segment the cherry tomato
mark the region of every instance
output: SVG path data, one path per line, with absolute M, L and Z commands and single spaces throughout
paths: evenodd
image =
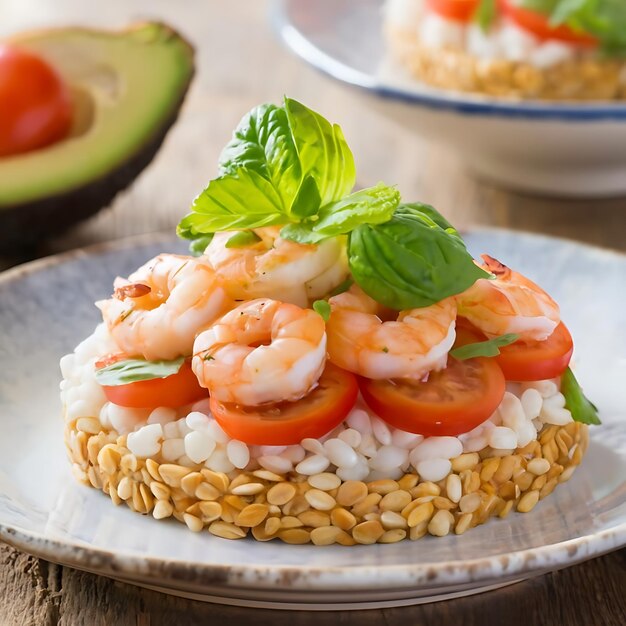
M 430 9 L 443 17 L 455 21 L 466 22 L 470 21 L 479 3 L 479 0 L 426 0 Z
M 566 25 L 562 25 L 555 27 L 551 26 L 549 22 L 549 18 L 544 14 L 518 6 L 511 0 L 499 0 L 499 7 L 501 12 L 521 27 L 531 32 L 541 39 L 555 39 L 568 43 L 586 46 L 596 46 L 598 42 L 596 38 L 588 34 L 580 32 L 576 32 Z
M 519 341 L 499 349 L 500 353 L 495 359 L 502 370 L 507 380 L 516 381 L 528 381 L 543 380 L 560 376 L 566 369 L 571 359 L 573 348 L 572 337 L 564 324 L 560 323 L 552 334 L 544 341 L 523 342 Z
M 567 327 L 561 322 L 552 334 L 544 341 L 517 342 L 500 348 L 500 354 L 494 358 L 503 372 L 506 380 L 515 381 L 528 381 L 543 380 L 560 376 L 565 370 L 570 362 L 573 350 L 573 341 Z M 464 345 L 484 341 L 488 338 L 483 334 L 467 320 L 463 318 L 457 318 L 457 336 L 455 345 Z
M 0 157 L 24 152 L 44 147 L 64 138 L 70 130 L 72 118 L 72 108 L 70 92 L 57 72 L 43 59 L 27 51 L 18 48 L 0 45 Z
M 213 415 L 223 429 L 229 436 L 249 444 L 266 445 L 288 445 L 300 443 L 303 438 L 318 438 L 332 430 L 345 418 L 354 405 L 358 394 L 358 386 L 354 375 L 328 362 L 318 382 L 318 386 L 306 396 L 298 401 L 252 407 L 247 407 L 231 403 L 223 403 L 211 397 L 210 405 Z
M 505 379 L 500 369 L 493 359 L 477 358 L 460 361 L 450 357 L 446 369 L 439 372 L 431 372 L 426 382 L 410 382 L 399 380 L 375 380 L 360 378 L 359 384 L 362 395 L 371 409 L 386 422 L 397 428 L 426 436 L 456 435 L 467 432 L 487 420 L 499 405 L 505 392 Z
M 102 387 L 108 400 L 117 405 L 132 408 L 180 407 L 208 397 L 208 391 L 200 386 L 196 377 L 191 368 L 189 361 L 185 361 L 177 373 L 165 378 L 158 378 L 130 383 L 123 385 Z M 129 358 L 125 355 L 111 355 L 100 360 L 96 364 L 96 368 L 102 368 L 124 358 Z

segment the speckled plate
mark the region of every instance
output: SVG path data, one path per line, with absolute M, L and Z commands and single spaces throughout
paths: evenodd
M 159 522 L 114 505 L 100 492 L 75 484 L 65 457 L 58 394 L 58 359 L 91 331 L 99 319 L 93 301 L 110 293 L 113 276 L 127 273 L 159 251 L 181 251 L 181 243 L 164 236 L 137 239 L 46 259 L 14 269 L 0 277 L 0 539 L 46 559 L 168 592 L 224 603 L 285 608 L 333 609 L 399 605 L 438 600 L 483 591 L 588 559 L 626 544 L 626 337 L 623 320 L 626 303 L 626 256 L 565 241 L 503 231 L 481 230 L 467 236 L 472 252 L 486 251 L 535 278 L 557 298 L 576 342 L 575 364 L 581 381 L 599 407 L 605 425 L 593 429 L 589 453 L 573 477 L 527 515 L 512 514 L 504 520 L 494 520 L 463 535 L 386 545 L 343 547 L 290 546 L 275 542 L 227 541 L 206 533 L 194 534 L 175 521 Z

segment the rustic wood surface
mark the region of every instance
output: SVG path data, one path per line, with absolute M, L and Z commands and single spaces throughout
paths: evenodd
M 31 0 L 27 2 L 0 1 L 0 36 L 19 29 L 66 23 L 120 26 L 136 18 L 156 17 L 167 20 L 187 34 L 197 47 L 198 75 L 179 122 L 168 137 L 158 157 L 130 189 L 119 196 L 111 208 L 37 250 L 25 251 L 22 258 L 0 259 L 0 268 L 31 258 L 128 235 L 172 228 L 187 208 L 192 197 L 216 171 L 216 157 L 242 113 L 261 101 L 277 100 L 286 93 L 309 104 L 341 124 L 356 155 L 360 185 L 369 185 L 381 180 L 398 184 L 405 197 L 431 202 L 460 227 L 485 224 L 544 233 L 626 251 L 626 199 L 574 201 L 529 197 L 489 187 L 469 178 L 453 155 L 420 139 L 414 133 L 371 109 L 365 96 L 322 77 L 285 51 L 270 30 L 267 1 L 187 0 L 175 3 L 167 0 L 109 1 L 97 5 L 79 0 Z M 232 623 L 305 625 L 318 623 L 367 624 L 537 624 L 626 625 L 626 550 L 564 570 L 483 595 L 423 606 L 347 613 L 329 613 L 264 611 L 214 605 L 167 596 L 52 564 L 0 544 L 0 626 L 29 625 L 167 625 L 228 622 Z

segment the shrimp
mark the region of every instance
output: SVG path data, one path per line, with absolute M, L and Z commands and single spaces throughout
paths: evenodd
M 508 333 L 517 333 L 522 340 L 543 340 L 550 336 L 560 321 L 560 313 L 558 305 L 546 292 L 529 279 L 507 267 L 495 259 L 487 255 L 482 255 L 485 268 L 496 276 L 495 280 L 491 279 L 479 279 L 469 289 L 457 296 L 459 316 L 466 318 L 490 338 Z
M 130 355 L 140 355 L 149 360 L 170 359 L 191 353 L 195 335 L 213 321 L 233 304 L 226 294 L 216 274 L 207 263 L 195 258 L 170 254 L 161 254 L 143 265 L 126 279 L 117 277 L 114 284 L 115 290 L 113 297 L 96 303 L 102 312 L 104 320 L 115 342 L 122 351 Z
M 204 253 L 209 263 L 223 278 L 229 295 L 236 300 L 264 297 L 274 298 L 306 308 L 310 302 L 325 295 L 344 280 L 348 273 L 345 246 L 339 238 L 330 238 L 317 245 L 305 245 L 282 239 L 279 235 L 280 227 L 263 227 L 253 231 L 261 240 L 243 248 L 228 248 L 225 244 L 233 236 L 233 232 L 217 232 Z
M 349 290 L 330 299 L 331 313 L 327 326 L 329 359 L 338 366 L 371 379 L 403 378 L 420 380 L 431 371 L 446 368 L 447 355 L 455 339 L 456 304 L 451 297 L 431 306 L 403 311 L 398 314 L 394 313 L 395 320 L 383 321 L 380 316 L 386 317 L 386 313 L 381 306 L 354 284 Z
M 249 406 L 254 406 L 267 403 L 298 400 L 314 388 L 325 366 L 326 354 L 326 341 L 325 324 L 322 318 L 311 309 L 304 309 L 289 303 L 264 298 L 247 302 L 229 312 L 197 337 L 194 345 L 192 367 L 201 385 L 208 388 L 212 397 L 223 402 L 233 402 Z

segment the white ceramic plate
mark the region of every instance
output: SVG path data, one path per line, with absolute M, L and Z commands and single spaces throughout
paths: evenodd
M 511 188 L 544 194 L 574 196 L 608 196 L 626 193 L 626 101 L 585 102 L 516 101 L 429 87 L 410 77 L 387 58 L 382 33 L 382 0 L 274 0 L 273 22 L 281 38 L 292 51 L 319 70 L 348 85 L 358 87 L 374 97 L 369 102 L 383 113 L 392 117 L 408 128 L 444 144 L 465 160 L 467 167 L 481 177 Z
M 473 253 L 486 251 L 533 277 L 555 295 L 576 341 L 575 363 L 579 378 L 599 407 L 605 425 L 593 429 L 589 453 L 571 481 L 561 486 L 529 514 L 512 514 L 504 520 L 494 520 L 459 537 L 432 538 L 389 545 L 342 547 L 291 546 L 275 542 L 227 541 L 205 533 L 193 534 L 176 521 L 159 522 L 114 505 L 101 492 L 75 484 L 65 457 L 58 393 L 58 360 L 94 328 L 99 316 L 92 301 L 110 294 L 113 276 L 124 275 L 158 252 L 183 250 L 182 244 L 169 237 L 148 237 L 46 259 L 6 272 L 0 280 L 0 539 L 50 560 L 169 592 L 218 602 L 285 608 L 328 609 L 398 605 L 437 600 L 485 590 L 570 565 L 626 544 L 626 336 L 624 332 L 626 256 L 556 239 L 483 229 L 466 237 Z

